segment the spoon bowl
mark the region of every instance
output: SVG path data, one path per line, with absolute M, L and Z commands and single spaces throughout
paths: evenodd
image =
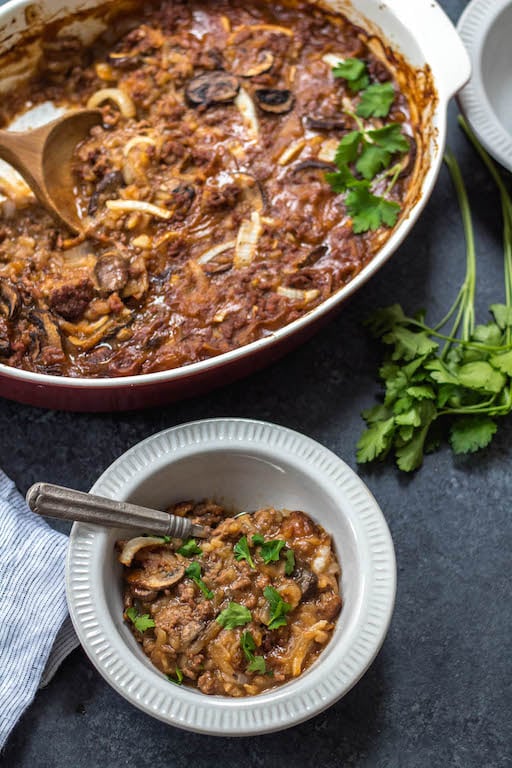
M 75 193 L 75 184 L 72 171 L 72 161 L 74 152 L 78 144 L 86 138 L 92 127 L 101 123 L 103 113 L 98 109 L 83 109 L 68 113 L 44 125 L 32 130 L 20 132 L 0 130 L 0 157 L 17 170 L 28 184 L 38 200 L 55 219 L 74 233 L 82 232 L 83 225 L 78 212 Z

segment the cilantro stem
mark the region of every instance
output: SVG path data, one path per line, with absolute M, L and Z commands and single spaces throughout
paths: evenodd
M 374 143 L 367 137 L 367 131 L 361 118 L 355 113 L 350 110 L 344 108 L 343 112 L 354 120 L 359 130 L 365 137 L 370 143 Z
M 512 201 L 504 183 L 495 165 L 487 153 L 478 141 L 475 135 L 467 123 L 463 116 L 459 115 L 458 121 L 465 133 L 487 168 L 497 186 L 500 193 L 502 209 L 504 235 L 503 233 L 504 249 L 504 275 L 506 304 L 508 307 L 512 306 Z M 506 332 L 507 345 L 511 344 L 512 334 L 512 329 L 507 325 Z
M 467 342 L 474 330 L 475 316 L 474 306 L 476 279 L 476 256 L 472 220 L 468 197 L 458 162 L 452 152 L 447 148 L 444 158 L 450 172 L 457 196 L 461 212 L 466 243 L 466 275 L 460 293 L 460 304 L 450 336 L 457 336 L 461 322 L 462 324 L 461 339 Z M 449 341 L 441 353 L 441 358 L 445 358 L 450 346 Z
M 384 196 L 385 198 L 389 195 L 397 181 L 399 176 L 402 169 L 402 164 L 397 164 L 391 168 L 386 174 L 387 175 L 393 174 L 389 184 L 386 188 L 384 192 Z

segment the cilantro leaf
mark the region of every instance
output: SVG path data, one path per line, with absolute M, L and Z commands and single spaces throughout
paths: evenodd
M 365 144 L 365 145 L 356 163 L 356 169 L 366 180 L 370 181 L 381 171 L 388 167 L 392 155 L 386 150 L 376 145 Z
M 410 148 L 409 142 L 403 133 L 399 123 L 391 123 L 381 128 L 377 129 L 369 130 L 367 134 L 368 139 L 376 145 L 392 154 L 399 152 L 401 153 L 408 152 Z
M 494 317 L 496 322 L 500 328 L 504 330 L 508 327 L 512 327 L 512 306 L 510 307 L 506 305 L 500 304 L 494 304 L 490 306 L 490 310 Z
M 286 546 L 286 542 L 283 540 L 269 540 L 262 544 L 261 547 L 260 554 L 265 564 L 267 565 L 271 562 L 274 562 L 279 560 L 281 550 Z
M 363 135 L 361 131 L 352 131 L 343 137 L 337 148 L 335 156 L 335 162 L 340 171 L 344 170 L 347 165 L 356 161 L 358 154 L 359 147 L 363 139 Z
M 374 231 L 385 225 L 391 227 L 396 223 L 400 210 L 400 204 L 375 195 L 371 193 L 367 182 L 366 185 L 362 184 L 350 190 L 346 199 L 346 206 L 348 214 L 352 217 L 353 230 L 356 235 L 370 230 Z
M 429 424 L 415 430 L 412 437 L 403 445 L 396 449 L 396 454 L 397 464 L 400 469 L 407 472 L 413 471 L 421 466 L 423 459 L 424 445 L 428 430 L 430 425 Z
M 254 652 L 256 648 L 256 644 L 253 635 L 248 631 L 244 631 L 241 637 L 240 644 L 246 658 L 249 662 L 247 670 L 251 672 L 256 672 L 262 674 L 266 674 L 266 664 L 263 656 L 256 656 Z
M 249 550 L 249 546 L 248 541 L 246 536 L 243 536 L 232 549 L 235 555 L 235 559 L 238 561 L 246 560 L 250 564 L 251 569 L 255 569 L 255 565 Z
M 202 555 L 202 549 L 198 545 L 194 538 L 190 538 L 183 542 L 182 547 L 178 548 L 177 552 L 185 557 L 192 557 L 195 555 Z
M 392 360 L 398 360 L 403 359 L 408 361 L 412 360 L 418 356 L 428 355 L 438 349 L 438 344 L 430 338 L 426 331 L 414 332 L 402 326 L 399 326 L 382 338 L 385 343 L 394 343 L 395 347 L 392 354 Z
M 407 388 L 407 394 L 414 398 L 419 400 L 424 399 L 429 399 L 434 400 L 436 397 L 433 387 L 429 385 L 422 385 L 418 386 L 412 386 Z
M 153 619 L 148 614 L 140 615 L 135 607 L 132 606 L 126 610 L 126 615 L 134 625 L 137 630 L 142 633 L 151 628 L 155 628 L 155 623 Z
M 356 110 L 356 114 L 360 117 L 366 118 L 373 117 L 387 117 L 395 97 L 395 93 L 393 85 L 390 82 L 381 84 L 380 83 L 372 84 L 361 93 L 361 100 Z
M 167 679 L 172 683 L 178 685 L 182 685 L 183 679 L 183 674 L 179 667 L 176 667 L 175 673 L 176 677 L 174 677 L 171 675 L 167 675 Z
M 369 328 L 372 334 L 377 337 L 393 329 L 395 325 L 402 323 L 407 319 L 402 308 L 398 303 L 385 308 L 376 310 L 371 316 L 366 319 L 365 323 Z
M 489 359 L 490 364 L 495 368 L 501 372 L 511 377 L 512 377 L 512 350 L 502 353 L 494 355 Z
M 186 568 L 185 573 L 188 577 L 190 577 L 203 594 L 209 599 L 213 599 L 214 594 L 207 586 L 201 577 L 201 568 L 200 564 L 196 561 L 194 561 Z
M 395 428 L 394 418 L 392 417 L 384 421 L 379 421 L 372 424 L 363 433 L 360 438 L 357 445 L 357 461 L 360 463 L 366 463 L 372 461 L 381 456 L 386 454 L 391 446 Z
M 252 543 L 254 546 L 261 545 L 264 543 L 264 536 L 260 534 L 256 534 L 252 536 Z
M 252 615 L 249 609 L 235 602 L 230 602 L 227 608 L 226 608 L 216 617 L 216 621 L 224 628 L 229 629 L 233 629 L 238 626 L 243 626 L 252 620 Z
M 481 390 L 493 393 L 499 393 L 504 386 L 506 381 L 505 376 L 493 368 L 487 361 L 475 361 L 461 366 L 458 371 L 458 379 L 461 385 L 470 389 Z
M 267 672 L 266 664 L 265 660 L 263 656 L 255 656 L 252 660 L 247 667 L 247 671 L 256 673 L 261 674 L 266 674 Z
M 370 81 L 367 73 L 365 61 L 355 58 L 350 58 L 338 63 L 332 70 L 334 78 L 341 78 L 346 79 L 350 90 L 354 93 L 368 86 Z
M 287 624 L 286 614 L 292 610 L 292 606 L 283 600 L 281 596 L 277 590 L 271 586 L 267 586 L 264 590 L 263 593 L 269 605 L 270 611 L 270 618 L 267 625 L 270 630 L 272 630 Z
M 460 454 L 472 453 L 487 446 L 491 441 L 497 429 L 497 425 L 493 419 L 487 416 L 476 415 L 463 417 L 454 421 L 451 427 L 450 434 L 450 443 L 455 453 Z
M 291 549 L 287 549 L 285 556 L 285 575 L 291 575 L 295 568 L 295 560 L 294 551 Z

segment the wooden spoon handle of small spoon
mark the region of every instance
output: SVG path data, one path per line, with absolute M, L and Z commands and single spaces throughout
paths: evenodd
M 37 514 L 55 518 L 94 524 L 107 527 L 135 528 L 160 535 L 181 538 L 193 537 L 206 538 L 209 532 L 202 526 L 192 523 L 189 519 L 172 515 L 164 512 L 140 506 L 70 489 L 52 484 L 39 482 L 31 486 L 27 492 L 26 499 L 29 508 Z

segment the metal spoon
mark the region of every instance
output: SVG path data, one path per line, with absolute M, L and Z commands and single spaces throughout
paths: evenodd
M 27 492 L 26 499 L 29 508 L 37 514 L 55 518 L 95 524 L 108 527 L 142 528 L 151 533 L 179 538 L 196 537 L 205 539 L 209 532 L 203 526 L 192 523 L 189 519 L 172 515 L 168 513 L 136 505 L 86 493 L 47 483 L 40 482 L 31 486 Z
M 38 128 L 22 132 L 0 130 L 0 157 L 12 166 L 20 173 L 39 201 L 56 220 L 77 234 L 83 229 L 78 213 L 74 189 L 75 183 L 72 172 L 72 157 L 78 143 L 86 138 L 91 128 L 100 123 L 102 118 L 101 111 L 97 109 L 82 109 L 64 115 Z

